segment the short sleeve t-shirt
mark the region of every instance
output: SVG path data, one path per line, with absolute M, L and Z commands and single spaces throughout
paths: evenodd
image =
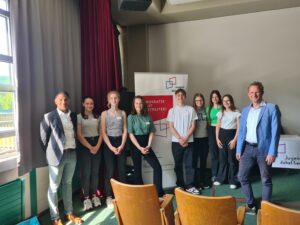
M 207 126 L 207 118 L 206 113 L 204 109 L 201 109 L 197 111 L 197 116 L 198 118 L 196 122 L 196 127 L 194 133 L 194 137 L 197 138 L 201 138 L 208 137 Z
M 197 115 L 193 107 L 185 105 L 186 106 L 176 106 L 170 109 L 168 113 L 167 121 L 173 123 L 176 130 L 179 134 L 181 137 L 185 136 L 194 121 L 198 119 Z M 179 141 L 173 134 L 172 137 L 172 142 L 179 142 Z M 189 138 L 187 142 L 193 142 L 193 133 Z
M 150 116 L 133 115 L 129 115 L 127 120 L 128 122 L 127 127 L 128 125 L 128 133 L 131 133 L 135 135 L 146 135 L 152 132 L 154 133 L 156 130 L 152 120 Z
M 99 136 L 99 129 L 100 121 L 100 117 L 96 118 L 92 115 L 89 115 L 87 119 L 83 119 L 81 114 L 78 114 L 77 117 L 77 123 L 82 126 L 81 127 L 82 135 L 85 137 L 92 137 Z
M 216 125 L 217 123 L 217 113 L 221 111 L 222 107 L 216 108 L 212 107 L 210 111 L 210 115 L 209 112 L 209 107 L 206 108 L 206 112 L 207 116 L 209 113 L 209 121 L 210 119 L 209 124 L 212 125 Z
M 222 114 L 222 111 L 218 112 L 217 115 L 218 119 L 221 119 L 221 128 L 224 129 L 237 129 L 237 120 L 241 115 L 239 111 L 237 110 L 235 111 L 228 112 L 224 111 Z

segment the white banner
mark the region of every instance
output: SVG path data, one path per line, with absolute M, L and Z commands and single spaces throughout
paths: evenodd
M 296 135 L 281 135 L 280 138 L 278 149 L 278 155 L 275 161 L 272 165 L 275 168 L 285 168 L 296 169 L 300 169 L 300 137 Z
M 156 129 L 155 137 L 152 144 L 152 147 L 162 167 L 163 173 L 163 187 L 172 187 L 176 186 L 176 177 L 174 171 L 174 162 L 171 149 L 171 134 L 167 126 L 167 115 L 170 108 L 172 108 L 175 101 L 175 97 L 174 93 L 177 89 L 182 88 L 186 90 L 188 82 L 188 74 L 156 73 L 147 73 L 135 72 L 135 95 L 142 95 L 147 103 L 149 113 L 155 125 Z M 153 174 L 152 169 L 147 162 L 143 161 L 143 179 L 144 183 L 153 183 Z

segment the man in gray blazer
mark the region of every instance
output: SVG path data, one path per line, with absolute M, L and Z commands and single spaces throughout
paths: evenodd
M 75 137 L 77 125 L 77 118 L 75 113 L 70 111 L 69 106 L 69 96 L 67 92 L 59 92 L 55 97 L 55 103 L 57 107 L 55 110 L 44 115 L 43 119 L 40 125 L 40 140 L 42 148 L 46 153 L 46 157 L 49 167 L 49 176 L 48 201 L 51 215 L 52 225 L 61 225 L 63 224 L 60 218 L 58 207 L 58 203 L 57 190 L 62 182 L 62 196 L 64 205 L 65 217 L 66 221 L 71 221 L 76 224 L 79 224 L 83 222 L 80 217 L 73 216 L 72 195 L 72 180 L 76 164 L 76 142 Z
M 236 158 L 240 161 L 238 177 L 242 187 L 242 190 L 246 197 L 247 208 L 249 212 L 256 212 L 255 202 L 249 176 L 252 168 L 256 163 L 259 167 L 262 183 L 262 200 L 270 201 L 272 190 L 271 167 L 276 158 L 280 135 L 281 123 L 280 119 L 281 115 L 277 105 L 263 101 L 264 88 L 261 82 L 256 81 L 250 84 L 248 88 L 248 96 L 251 102 L 251 104 L 244 108 L 241 115 L 240 126 L 237 143 L 236 154 Z

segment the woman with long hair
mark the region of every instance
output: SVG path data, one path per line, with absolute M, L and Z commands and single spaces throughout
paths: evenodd
M 216 178 L 218 172 L 219 162 L 219 156 L 218 147 L 216 141 L 216 133 L 217 117 L 217 113 L 222 109 L 221 96 L 219 91 L 217 90 L 212 90 L 210 94 L 210 102 L 209 107 L 206 108 L 206 114 L 208 118 L 208 129 L 209 147 L 209 151 L 211 155 L 211 163 L 212 179 L 211 177 L 212 182 L 214 182 Z
M 125 171 L 126 157 L 126 153 L 124 149 L 127 137 L 127 128 L 126 113 L 119 109 L 120 96 L 119 92 L 115 91 L 110 91 L 107 95 L 108 106 L 108 110 L 102 112 L 101 117 L 101 128 L 103 139 L 105 143 L 103 151 L 105 163 L 106 173 L 105 180 L 106 192 L 107 196 L 106 203 L 108 208 L 112 208 L 112 194 L 113 196 L 110 180 L 114 175 L 116 164 L 118 168 L 118 180 L 122 182 L 126 181 Z
M 193 102 L 193 106 L 197 114 L 198 118 L 196 121 L 196 126 L 194 132 L 194 137 L 193 160 L 193 165 L 195 169 L 195 177 L 194 182 L 196 187 L 200 189 L 205 188 L 209 188 L 209 184 L 205 175 L 206 171 L 207 158 L 208 154 L 208 139 L 207 122 L 207 118 L 205 110 L 205 100 L 203 94 L 199 93 L 194 94 Z M 200 167 L 198 167 L 199 159 L 200 161 Z
M 227 181 L 230 185 L 230 189 L 236 189 L 239 184 L 237 176 L 238 170 L 238 162 L 236 158 L 236 145 L 239 128 L 241 113 L 236 109 L 233 98 L 230 94 L 225 94 L 222 99 L 223 105 L 223 109 L 217 114 L 218 122 L 216 128 L 216 141 L 219 148 L 220 163 L 217 178 L 213 185 L 221 185 Z
M 154 136 L 156 130 L 152 120 L 148 113 L 146 102 L 142 96 L 135 96 L 132 102 L 132 113 L 128 117 L 128 131 L 130 139 L 133 144 L 133 147 L 131 151 L 131 155 L 133 160 L 134 168 L 134 174 L 135 184 L 143 184 L 141 169 L 141 164 L 142 158 L 147 161 L 149 165 L 153 168 L 153 182 L 156 186 L 159 197 L 163 197 L 164 193 L 162 186 L 162 171 L 160 163 L 157 158 L 151 146 Z
M 80 144 L 79 153 L 79 160 L 81 171 L 81 182 L 83 194 L 84 195 L 83 208 L 84 211 L 91 209 L 91 208 L 100 206 L 101 204 L 99 197 L 97 196 L 97 192 L 99 176 L 99 169 L 101 161 L 102 156 L 102 152 L 100 147 L 103 140 L 101 135 L 100 122 L 100 117 L 94 113 L 94 101 L 92 97 L 87 96 L 82 99 L 82 109 L 81 113 L 77 115 L 77 134 L 78 140 Z M 90 196 L 92 197 L 90 200 Z

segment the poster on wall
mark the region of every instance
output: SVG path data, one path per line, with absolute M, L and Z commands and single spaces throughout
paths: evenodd
M 163 175 L 163 186 L 164 188 L 176 186 L 176 177 L 174 171 L 174 162 L 171 149 L 171 133 L 167 125 L 167 117 L 169 109 L 172 108 L 175 103 L 175 91 L 180 88 L 186 89 L 188 82 L 188 74 L 159 73 L 153 73 L 149 72 L 145 73 L 141 72 L 135 72 L 135 91 L 136 95 L 141 95 L 144 97 L 148 107 L 149 114 L 153 120 L 156 130 L 155 137 L 152 144 L 152 147 L 162 167 Z M 148 163 L 143 160 L 142 169 L 143 167 L 143 177 L 144 183 L 153 183 L 153 174 L 152 169 Z
M 280 138 L 278 149 L 278 153 L 277 157 L 275 161 L 272 165 L 273 168 L 281 168 L 296 169 L 300 169 L 300 136 L 294 135 L 281 135 Z

